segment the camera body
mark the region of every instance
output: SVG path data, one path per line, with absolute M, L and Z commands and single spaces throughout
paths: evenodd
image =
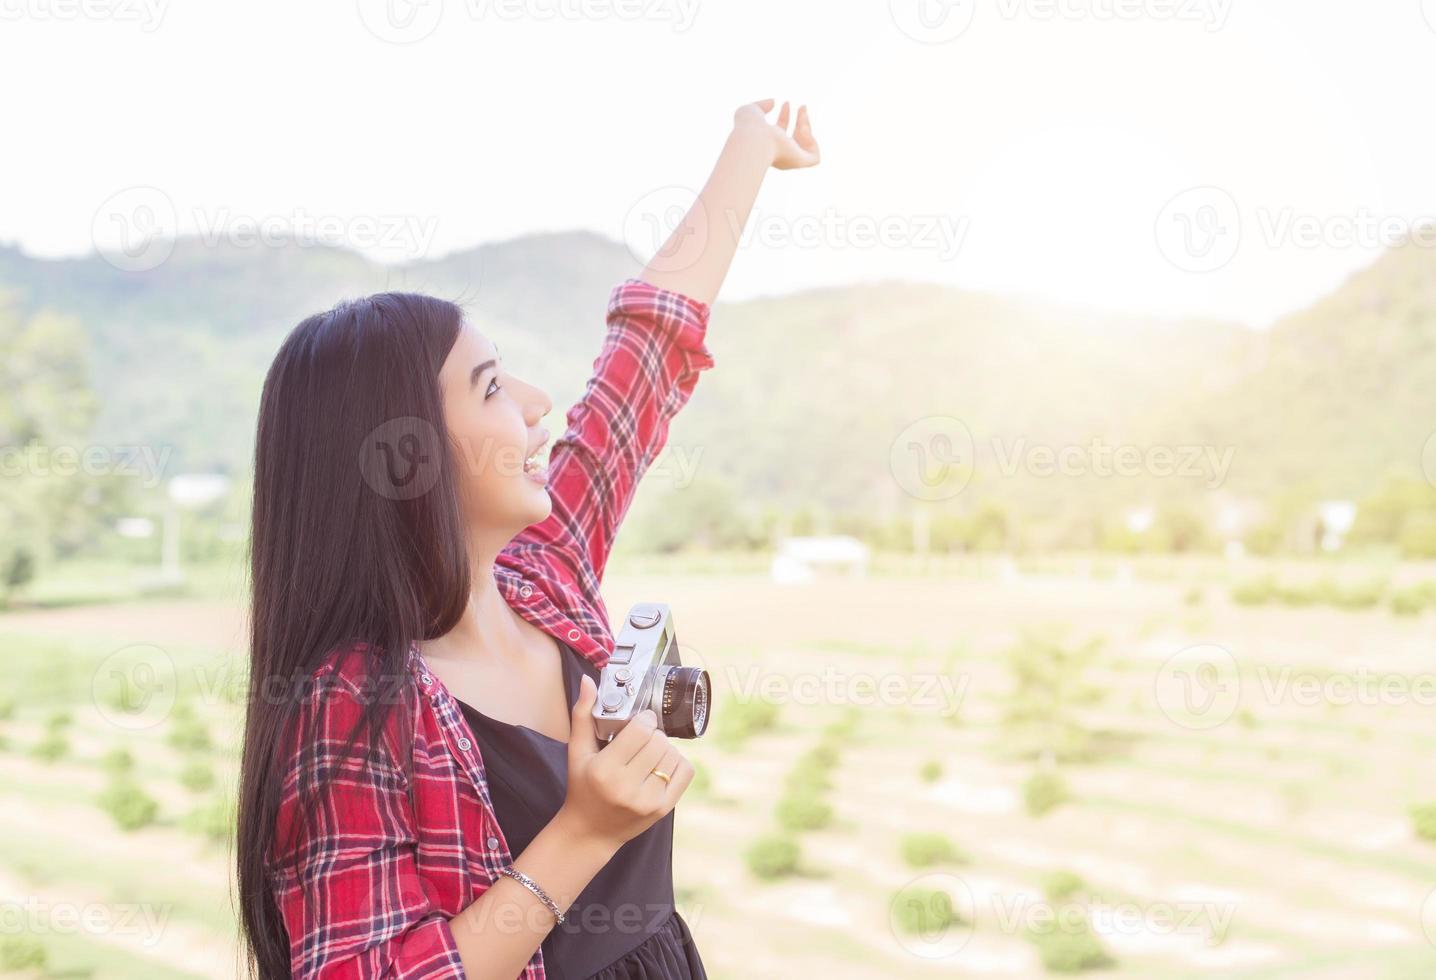
M 598 739 L 606 745 L 644 708 L 651 708 L 657 716 L 657 728 L 672 738 L 697 738 L 705 732 L 711 712 L 711 683 L 706 669 L 681 666 L 677 638 L 669 605 L 642 601 L 632 606 L 623 622 L 610 659 L 602 669 L 592 714 Z

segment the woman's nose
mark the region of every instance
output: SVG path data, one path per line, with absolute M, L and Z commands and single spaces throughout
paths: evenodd
M 530 411 L 537 413 L 531 421 L 536 422 L 546 416 L 552 409 L 551 399 L 543 389 L 536 386 L 533 389 L 533 395 L 530 401 Z

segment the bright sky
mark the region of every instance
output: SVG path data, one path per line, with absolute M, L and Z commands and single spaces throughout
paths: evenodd
M 0 81 L 8 149 L 0 192 L 0 238 L 42 255 L 76 254 L 152 228 L 243 237 L 250 226 L 311 228 L 386 260 L 443 253 L 534 231 L 587 228 L 627 241 L 645 259 L 672 208 L 702 185 L 739 103 L 768 96 L 808 103 L 825 160 L 814 170 L 769 174 L 723 298 L 894 277 L 1029 294 L 1093 307 L 1236 318 L 1258 325 L 1321 296 L 1378 254 L 1383 238 L 1436 215 L 1430 67 L 1436 60 L 1436 0 L 867 0 L 861 3 L 784 3 L 773 0 L 243 0 L 0 0 Z

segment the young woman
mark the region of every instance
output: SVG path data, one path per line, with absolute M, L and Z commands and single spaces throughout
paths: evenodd
M 704 342 L 708 317 L 767 168 L 811 167 L 820 159 L 804 106 L 789 134 L 787 102 L 771 124 L 768 100 L 742 106 L 712 174 L 684 221 L 639 277 L 620 282 L 609 299 L 606 338 L 584 393 L 552 447 L 548 470 L 532 462 L 548 440 L 539 422 L 552 408 L 545 392 L 507 371 L 500 353 L 450 302 L 415 294 L 383 292 L 304 320 L 283 343 L 265 380 L 257 432 L 252 537 L 251 683 L 240 784 L 238 882 L 251 971 L 263 978 L 702 978 L 705 972 L 686 924 L 672 907 L 672 811 L 693 776 L 692 766 L 647 711 L 600 749 L 591 718 L 596 679 L 614 640 L 599 588 L 608 553 L 638 483 L 711 356 Z

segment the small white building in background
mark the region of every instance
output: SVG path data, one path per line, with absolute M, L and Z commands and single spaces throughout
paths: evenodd
M 1353 527 L 1358 508 L 1355 502 L 1344 500 L 1333 500 L 1320 503 L 1318 509 L 1321 526 L 1321 538 L 1320 545 L 1323 551 L 1334 552 L 1340 550 L 1345 541 L 1345 537 Z
M 850 536 L 837 535 L 833 536 L 789 537 L 782 540 L 771 562 L 770 573 L 773 582 L 781 584 L 800 584 L 814 581 L 820 577 L 840 576 L 861 578 L 866 575 L 870 552 L 869 547 L 858 539 Z

